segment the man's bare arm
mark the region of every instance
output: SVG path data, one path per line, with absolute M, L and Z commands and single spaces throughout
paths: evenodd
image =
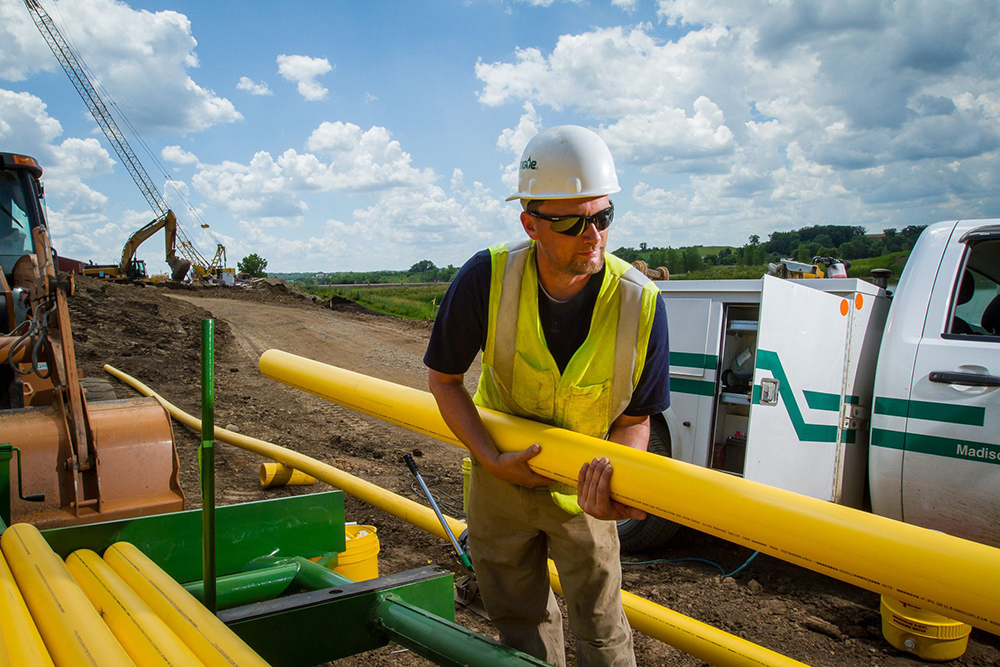
M 610 498 L 610 482 L 613 470 L 607 456 L 583 465 L 578 475 L 578 501 L 582 509 L 595 518 L 607 520 L 644 519 L 646 515 L 645 511 L 622 504 Z M 608 437 L 609 441 L 644 451 L 647 450 L 650 430 L 650 417 L 633 417 L 622 414 L 613 422 Z
M 536 444 L 520 452 L 512 453 L 501 453 L 486 430 L 469 393 L 465 387 L 463 374 L 445 374 L 429 369 L 429 388 L 447 425 L 481 465 L 493 475 L 506 482 L 530 488 L 549 484 L 553 481 L 532 471 L 527 462 L 541 451 L 540 445 Z

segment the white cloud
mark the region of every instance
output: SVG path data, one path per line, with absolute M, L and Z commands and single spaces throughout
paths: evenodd
M 277 56 L 278 71 L 281 76 L 290 82 L 297 83 L 298 92 L 307 100 L 313 101 L 324 100 L 329 90 L 315 81 L 317 77 L 327 74 L 333 67 L 326 58 L 317 58 L 300 55 L 282 55 Z
M 633 165 L 651 177 L 659 174 L 670 186 L 622 181 L 642 209 L 643 228 L 696 242 L 707 230 L 720 229 L 721 237 L 740 244 L 754 225 L 771 229 L 821 223 L 879 225 L 889 216 L 912 216 L 908 224 L 922 224 L 941 216 L 995 215 L 1000 199 L 990 188 L 996 183 L 1000 150 L 1000 82 L 996 63 L 1000 61 L 1000 4 L 976 1 L 944 5 L 916 0 L 901 3 L 834 0 L 789 3 L 777 0 L 660 0 L 657 13 L 669 24 L 684 27 L 679 37 L 663 40 L 658 26 L 611 27 L 560 36 L 550 50 L 533 45 L 516 49 L 508 60 L 476 64 L 480 103 L 495 108 L 512 102 L 541 115 L 549 109 L 600 132 L 610 146 L 620 169 Z M 915 202 L 908 212 L 900 203 Z
M 638 4 L 638 0 L 612 0 L 613 5 L 620 8 L 630 14 L 634 12 L 637 8 Z
M 78 256 L 83 249 L 92 252 L 99 240 L 110 234 L 105 227 L 107 222 L 105 214 L 108 197 L 85 184 L 83 179 L 112 172 L 114 163 L 107 151 L 92 137 L 83 139 L 71 137 L 58 141 L 63 132 L 60 122 L 48 115 L 46 105 L 34 95 L 0 89 L 0 143 L 5 150 L 33 155 L 40 162 L 46 187 L 47 209 L 55 247 L 66 256 Z M 104 247 L 102 256 L 114 255 L 116 242 Z M 87 229 L 97 229 L 92 240 Z
M 542 119 L 530 102 L 525 102 L 523 106 L 523 112 L 516 127 L 504 129 L 498 138 L 496 146 L 499 150 L 509 155 L 510 159 L 505 166 L 502 175 L 502 181 L 510 192 L 517 192 L 518 170 L 518 164 L 522 153 L 527 144 L 542 128 Z
M 164 147 L 161 151 L 161 157 L 165 160 L 177 164 L 192 164 L 197 165 L 199 162 L 197 156 L 190 152 L 183 150 L 179 145 L 170 145 Z
M 289 187 L 289 179 L 282 173 L 282 169 L 267 152 L 262 151 L 255 154 L 248 165 L 228 161 L 215 165 L 202 165 L 200 170 L 192 179 L 192 184 L 199 193 L 213 203 L 238 216 L 270 221 L 295 219 L 304 214 L 308 207 Z
M 245 76 L 242 76 L 237 85 L 237 89 L 251 94 L 255 96 L 269 96 L 273 94 L 266 82 L 256 82 Z
M 191 181 L 195 189 L 214 203 L 247 220 L 269 219 L 273 222 L 290 222 L 302 216 L 308 208 L 300 195 L 307 192 L 380 192 L 397 188 L 426 188 L 437 178 L 431 169 L 420 170 L 412 166 L 410 157 L 384 127 L 375 126 L 363 131 L 358 125 L 339 122 L 323 122 L 312 132 L 306 142 L 306 154 L 289 148 L 276 158 L 266 151 L 259 151 L 247 165 L 229 161 L 214 165 L 202 165 Z
M 188 132 L 202 130 L 219 123 L 233 122 L 243 118 L 230 101 L 199 85 L 189 75 L 187 71 L 198 66 L 190 21 L 182 14 L 169 10 L 157 12 L 135 10 L 116 0 L 83 0 L 68 2 L 58 2 L 52 13 L 61 32 L 75 45 L 83 60 L 130 121 L 143 132 Z M 6 46 L 0 53 L 0 75 L 10 80 L 19 80 L 38 70 L 59 71 L 57 62 L 20 3 L 9 2 L 0 9 L 0 42 Z

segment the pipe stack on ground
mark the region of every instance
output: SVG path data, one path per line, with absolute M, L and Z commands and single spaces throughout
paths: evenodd
M 0 633 L 6 656 L 0 654 L 0 665 L 135 667 L 171 666 L 266 667 L 265 663 L 251 648 L 134 546 L 122 542 L 109 547 L 103 559 L 93 551 L 82 549 L 69 555 L 65 563 L 56 555 L 38 530 L 29 524 L 14 524 L 0 535 Z
M 830 576 L 1000 635 L 1000 550 L 991 547 L 747 480 L 480 407 L 479 412 L 493 440 L 503 452 L 520 451 L 538 442 L 542 451 L 528 463 L 540 475 L 575 485 L 581 465 L 606 455 L 613 465 L 611 497 L 625 504 Z M 453 444 L 460 444 L 443 420 L 430 393 L 373 378 L 277 350 L 267 350 L 258 363 L 265 376 L 361 412 Z
M 49 654 L 56 665 L 91 665 L 131 667 L 135 665 L 73 578 L 63 561 L 55 554 L 37 529 L 29 524 L 15 524 L 5 530 L 0 538 L 0 546 Z

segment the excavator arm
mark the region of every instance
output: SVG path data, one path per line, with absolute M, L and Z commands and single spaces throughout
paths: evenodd
M 123 248 L 119 270 L 121 275 L 131 276 L 131 269 L 134 258 L 139 246 L 147 239 L 160 230 L 164 229 L 165 243 L 165 259 L 171 270 L 171 278 L 175 281 L 182 280 L 190 268 L 191 264 L 188 260 L 178 257 L 176 250 L 177 228 L 177 220 L 172 210 L 168 210 L 165 214 L 155 219 L 142 227 L 131 235 L 126 242 Z

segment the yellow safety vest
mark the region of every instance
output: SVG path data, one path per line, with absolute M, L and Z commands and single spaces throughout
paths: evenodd
M 490 248 L 492 263 L 488 331 L 480 379 L 474 401 L 477 405 L 517 415 L 600 438 L 605 438 L 612 422 L 627 408 L 644 366 L 658 291 L 653 283 L 627 262 L 605 253 L 605 270 L 586 339 L 561 373 L 546 344 L 539 316 L 538 283 L 534 240 L 509 246 L 502 244 Z

